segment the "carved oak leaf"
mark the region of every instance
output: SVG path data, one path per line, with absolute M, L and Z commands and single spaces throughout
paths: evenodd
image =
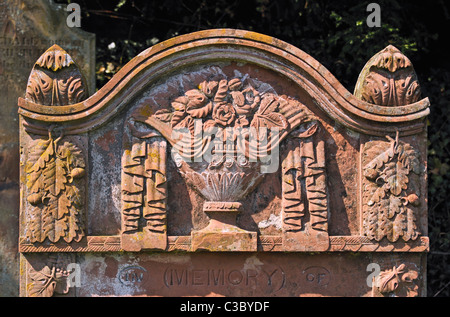
M 386 150 L 384 150 L 371 161 L 366 166 L 365 172 L 369 169 L 379 169 L 386 163 L 391 159 L 394 157 L 394 150 L 393 146 L 391 146 Z M 371 151 L 373 154 L 373 152 L 377 153 L 381 150 L 379 149 L 384 149 L 384 144 L 377 144 L 370 149 L 370 151 L 367 151 L 367 156 L 371 155 Z
M 79 241 L 83 235 L 80 218 L 82 202 L 80 191 L 73 180 L 83 176 L 85 165 L 81 150 L 69 142 L 59 145 L 57 140 L 50 138 L 46 141 L 41 140 L 31 150 L 29 163 L 26 169 L 27 179 L 26 186 L 29 190 L 28 201 L 32 206 L 33 217 L 28 218 L 29 230 L 27 235 L 32 242 L 42 242 L 47 238 L 52 242 L 57 242 L 61 237 L 67 242 L 74 240 Z
M 368 205 L 371 206 L 378 202 L 385 197 L 386 193 L 384 186 L 380 186 L 382 187 L 377 187 L 377 188 L 373 194 L 371 198 L 368 202 Z
M 420 174 L 420 163 L 415 150 L 410 144 L 405 143 L 403 144 L 399 144 L 397 148 L 398 158 L 401 162 L 404 168 L 405 167 L 408 171 L 412 171 L 416 174 Z
M 384 175 L 379 177 L 383 177 L 387 184 L 387 188 L 389 189 L 392 194 L 398 196 L 403 191 L 401 190 L 407 189 L 407 185 L 409 181 L 408 176 L 409 172 L 407 168 L 403 167 L 403 164 L 399 160 L 396 162 L 391 162 L 387 163 L 384 171 Z
M 261 100 L 261 104 L 259 110 L 255 114 L 250 126 L 256 128 L 257 132 L 261 128 L 278 128 L 282 130 L 288 129 L 289 123 L 285 117 L 281 114 L 276 111 L 279 103 L 274 96 L 270 95 Z
M 382 295 L 387 296 L 403 296 L 414 297 L 418 295 L 417 290 L 417 286 L 415 282 L 418 278 L 419 274 L 416 270 L 408 269 L 405 264 L 402 264 L 397 267 L 394 266 L 391 270 L 387 270 L 380 273 L 377 285 L 378 290 Z

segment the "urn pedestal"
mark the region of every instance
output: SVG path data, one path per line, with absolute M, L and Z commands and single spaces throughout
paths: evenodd
M 210 217 L 210 222 L 206 227 L 200 230 L 195 230 L 191 232 L 192 246 L 193 251 L 201 250 L 214 251 L 257 251 L 257 233 L 245 230 L 238 227 L 236 223 L 237 214 L 242 211 L 242 204 L 238 202 L 205 202 L 203 208 L 204 212 Z

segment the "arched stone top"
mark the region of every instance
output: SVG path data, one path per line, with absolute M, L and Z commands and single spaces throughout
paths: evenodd
M 86 132 L 101 126 L 116 114 L 134 98 L 162 76 L 175 70 L 192 66 L 201 63 L 224 61 L 244 62 L 269 69 L 289 79 L 310 95 L 316 105 L 324 111 L 334 121 L 358 132 L 373 135 L 393 134 L 397 131 L 402 135 L 410 135 L 422 131 L 425 127 L 423 118 L 429 114 L 429 99 L 425 98 L 410 104 L 379 105 L 365 101 L 349 92 L 327 69 L 311 56 L 299 49 L 287 43 L 272 37 L 248 31 L 229 29 L 217 29 L 197 32 L 176 37 L 160 43 L 145 50 L 128 63 L 104 86 L 89 98 L 75 104 L 54 106 L 38 104 L 29 99 L 19 98 L 19 113 L 27 119 L 26 126 L 29 131 L 38 134 L 47 134 L 46 122 L 64 125 L 66 134 L 76 134 Z

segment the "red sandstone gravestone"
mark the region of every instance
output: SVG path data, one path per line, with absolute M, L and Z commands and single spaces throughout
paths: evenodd
M 19 100 L 21 135 L 21 180 L 20 251 L 22 255 L 21 295 L 26 296 L 47 296 L 64 294 L 74 296 L 144 295 L 153 296 L 392 296 L 425 296 L 426 254 L 428 250 L 426 180 L 426 128 L 424 120 L 429 111 L 429 100 L 421 98 L 419 85 L 410 61 L 394 47 L 389 46 L 371 59 L 361 73 L 353 96 L 322 65 L 300 50 L 274 38 L 247 31 L 223 29 L 204 31 L 177 37 L 147 49 L 131 61 L 97 93 L 88 98 L 81 74 L 69 55 L 56 45 L 41 56 L 31 72 L 25 98 Z

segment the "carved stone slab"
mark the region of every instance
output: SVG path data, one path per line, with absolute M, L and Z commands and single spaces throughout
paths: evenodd
M 22 296 L 72 295 L 77 296 L 135 295 L 316 296 L 425 296 L 425 260 L 428 249 L 426 195 L 426 134 L 424 120 L 429 111 L 429 99 L 421 99 L 418 82 L 409 60 L 391 45 L 370 60 L 362 72 L 353 96 L 319 63 L 300 50 L 276 39 L 252 32 L 225 29 L 199 32 L 178 37 L 147 49 L 130 62 L 98 92 L 88 98 L 83 79 L 72 58 L 61 47 L 53 46 L 38 59 L 30 75 L 26 97 L 19 100 L 22 152 L 22 197 L 20 249 L 23 255 Z M 38 288 L 36 280 L 50 286 L 51 290 Z M 67 257 L 73 260 L 70 270 L 66 268 Z

